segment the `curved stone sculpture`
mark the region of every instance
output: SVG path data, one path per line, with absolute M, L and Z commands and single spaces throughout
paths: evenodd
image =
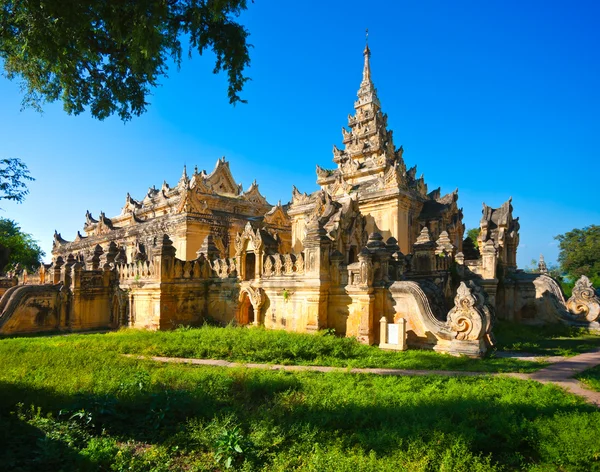
M 433 349 L 439 351 L 472 356 L 482 356 L 492 344 L 491 334 L 492 320 L 492 313 L 486 305 L 483 295 L 474 289 L 469 288 L 463 281 L 460 285 L 455 298 L 455 305 L 448 313 L 446 320 L 440 319 L 444 314 L 436 315 L 432 309 L 437 306 L 433 299 L 430 287 L 411 281 L 396 282 L 390 287 L 392 307 L 402 307 L 395 317 L 399 316 L 407 320 L 408 344 L 416 347 Z
M 591 282 L 586 276 L 582 276 L 576 283 L 572 291 L 572 296 L 567 300 L 566 305 L 569 312 L 578 318 L 587 320 L 589 322 L 596 322 L 600 316 L 600 298 L 596 295 L 595 290 Z
M 464 282 L 461 282 L 455 298 L 455 305 L 448 314 L 448 323 L 453 333 L 455 333 L 455 338 L 463 341 L 480 339 L 485 333 L 485 329 L 487 324 L 485 315 L 478 305 L 478 301 L 476 297 L 466 285 Z

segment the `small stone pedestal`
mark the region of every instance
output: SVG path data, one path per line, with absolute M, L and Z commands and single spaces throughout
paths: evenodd
M 380 342 L 379 346 L 381 349 L 396 350 L 402 351 L 407 349 L 406 336 L 406 320 L 402 318 L 399 319 L 397 323 L 389 323 L 385 317 L 382 317 L 380 321 Z

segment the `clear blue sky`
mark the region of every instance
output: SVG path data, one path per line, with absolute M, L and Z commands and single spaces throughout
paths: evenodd
M 21 97 L 18 84 L 0 77 L 0 157 L 21 157 L 36 179 L 24 204 L 2 203 L 1 216 L 15 219 L 50 252 L 54 228 L 71 240 L 83 225 L 85 212 L 119 214 L 127 192 L 140 199 L 151 185 L 176 184 L 184 164 L 211 171 L 218 157 L 226 155 L 235 178 L 247 187 L 256 178 L 262 192 L 271 203 L 290 201 L 292 184 L 307 192 L 316 190 L 315 164 L 332 168 L 332 144 L 341 145 L 341 126 L 346 124 L 361 78 L 365 27 L 369 28 L 373 78 L 397 146 L 404 145 L 407 166 L 417 164 L 431 190 L 441 185 L 444 194 L 458 188 L 467 228 L 478 226 L 483 201 L 496 208 L 512 195 L 515 215 L 521 218 L 521 243 L 517 259 L 522 267 L 542 252 L 550 262 L 557 258 L 554 236 L 577 227 L 600 223 L 598 184 L 600 165 L 600 1 L 410 1 L 255 1 L 241 19 L 251 32 L 252 63 L 248 73 L 251 78 L 242 95 L 250 103 L 233 107 L 227 101 L 225 76 L 212 76 L 213 58 L 210 53 L 184 60 L 180 72 L 174 68 L 152 96 L 148 113 L 124 125 L 116 117 L 100 122 L 85 114 L 69 117 L 59 104 L 46 105 L 43 116 L 32 110 L 20 111 Z

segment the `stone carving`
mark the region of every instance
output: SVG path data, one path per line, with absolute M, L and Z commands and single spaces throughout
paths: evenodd
M 263 275 L 267 277 L 269 277 L 273 275 L 273 264 L 272 257 L 270 256 L 265 256 L 264 268 L 264 272 Z
M 589 322 L 594 322 L 599 320 L 600 314 L 600 299 L 597 295 L 593 286 L 589 279 L 585 276 L 583 276 L 576 282 L 572 291 L 572 295 L 567 301 L 566 305 L 570 313 Z
M 447 254 L 453 254 L 454 251 L 454 247 L 451 242 L 446 231 L 443 231 L 440 236 L 436 242 L 436 248 L 435 253 L 436 255 Z
M 540 256 L 538 264 L 538 269 L 541 274 L 547 274 L 548 272 L 547 266 L 545 262 L 544 257 L 541 253 Z
M 276 253 L 273 257 L 275 262 L 274 267 L 274 275 L 277 276 L 281 276 L 282 272 L 283 264 L 281 259 L 281 255 L 277 254 Z
M 284 264 L 284 274 L 287 275 L 293 275 L 294 271 L 293 263 L 292 258 L 290 254 L 285 254 L 284 256 L 283 254 Z
M 421 231 L 418 238 L 417 239 L 415 244 L 424 244 L 432 242 L 431 236 L 428 227 L 425 226 Z
M 304 258 L 302 254 L 301 253 L 297 255 L 296 260 L 295 266 L 296 268 L 296 273 L 299 274 L 303 274 L 304 272 Z
M 465 283 L 461 281 L 454 302 L 454 306 L 448 314 L 448 321 L 451 331 L 455 333 L 455 338 L 461 340 L 477 340 L 481 338 L 485 331 L 484 315 L 479 306 L 477 298 L 472 293 Z

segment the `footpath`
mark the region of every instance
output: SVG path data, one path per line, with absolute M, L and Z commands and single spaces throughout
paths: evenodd
M 244 368 L 289 371 L 293 372 L 304 371 L 321 372 L 326 373 L 330 372 L 395 376 L 420 376 L 437 375 L 457 377 L 476 376 L 496 376 L 507 377 L 553 384 L 583 398 L 588 402 L 600 407 L 600 392 L 589 390 L 573 376 L 600 364 L 600 348 L 596 349 L 573 357 L 554 357 L 546 360 L 550 361 L 551 365 L 533 373 L 499 373 L 432 370 L 392 369 L 382 368 L 348 368 L 317 366 L 303 366 L 233 362 L 222 360 L 202 359 L 128 355 L 126 356 L 142 359 L 149 359 L 154 361 L 161 362 L 233 368 Z M 519 357 L 522 359 L 537 360 L 541 358 L 532 357 Z

